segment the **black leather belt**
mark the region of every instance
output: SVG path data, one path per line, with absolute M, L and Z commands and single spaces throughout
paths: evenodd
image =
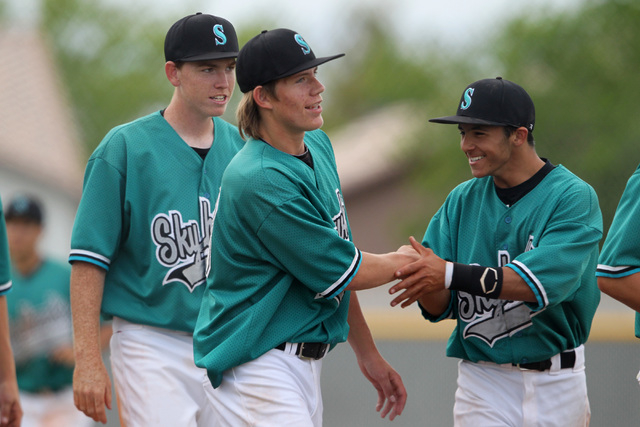
M 291 343 L 297 346 L 295 353 L 299 358 L 308 358 L 317 360 L 320 359 L 326 355 L 328 351 L 330 345 L 326 343 L 310 342 L 312 343 Z M 276 349 L 284 351 L 286 348 L 287 343 L 282 343 L 276 347 Z
M 513 363 L 513 365 L 521 369 L 529 370 L 544 371 L 548 370 L 552 367 L 551 357 L 549 359 L 537 362 L 527 363 L 523 363 L 517 364 Z M 572 368 L 575 366 L 576 358 L 576 354 L 574 349 L 569 351 L 560 353 L 560 369 Z

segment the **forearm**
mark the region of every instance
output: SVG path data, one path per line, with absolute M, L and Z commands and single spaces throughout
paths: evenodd
M 376 409 L 383 419 L 388 413 L 390 421 L 403 412 L 407 397 L 406 389 L 400 376 L 379 353 L 360 307 L 356 293 L 352 291 L 349 309 L 348 320 L 350 328 L 348 340 L 356 356 L 360 368 L 363 374 L 372 384 L 378 392 L 378 398 Z
M 353 291 L 375 288 L 395 280 L 395 272 L 401 267 L 415 260 L 407 255 L 397 252 L 393 252 L 385 254 L 373 254 L 362 251 L 362 257 L 361 264 L 357 273 L 349 284 L 346 289 Z
M 505 300 L 513 301 L 536 302 L 537 300 L 535 294 L 520 275 L 510 268 L 504 266 L 503 271 L 503 286 L 499 298 Z
M 358 359 L 371 350 L 378 351 L 365 318 L 362 312 L 356 292 L 351 292 L 348 315 L 349 330 L 348 341 Z
M 448 307 L 450 300 L 450 291 L 465 292 L 472 295 L 494 299 L 501 299 L 517 301 L 535 302 L 536 298 L 533 292 L 523 279 L 513 270 L 506 267 L 502 268 L 486 267 L 448 262 L 435 255 L 432 250 L 421 246 L 415 239 L 410 238 L 412 245 L 421 255 L 421 259 L 400 269 L 395 276 L 402 281 L 390 288 L 390 293 L 395 294 L 400 291 L 404 291 L 390 303 L 393 307 L 399 304 L 404 308 L 418 300 L 427 312 L 433 316 L 440 316 Z
M 100 310 L 104 287 L 105 271 L 101 268 L 89 263 L 75 262 L 72 267 L 70 288 L 71 296 L 71 306 L 73 323 L 74 351 L 76 363 L 82 363 L 86 361 L 94 363 L 101 359 L 100 324 Z
M 534 293 L 521 276 L 517 274 L 514 270 L 508 267 L 486 267 L 482 266 L 453 263 L 447 262 L 447 274 L 451 273 L 450 279 L 445 279 L 446 287 L 451 290 L 455 290 L 465 292 L 473 295 L 495 299 L 499 299 L 515 301 L 535 302 L 536 298 Z
M 636 273 L 631 275 L 619 278 L 598 277 L 598 285 L 601 291 L 606 294 L 629 307 L 637 312 L 640 312 L 640 273 Z
M 438 317 L 442 315 L 447 309 L 449 305 L 451 298 L 451 292 L 445 289 L 445 290 L 434 292 L 423 296 L 419 298 L 419 302 L 423 309 L 429 313 L 432 317 Z
M 0 382 L 15 381 L 15 365 L 10 340 L 9 329 L 8 312 L 6 298 L 5 296 L 0 296 Z

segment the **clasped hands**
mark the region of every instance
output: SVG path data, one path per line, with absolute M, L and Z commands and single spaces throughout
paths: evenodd
M 408 255 L 416 260 L 405 265 L 396 271 L 395 275 L 400 281 L 389 289 L 389 293 L 393 295 L 401 292 L 397 297 L 392 300 L 391 304 L 392 308 L 399 304 L 403 308 L 407 307 L 419 299 L 435 292 L 440 292 L 445 290 L 445 277 L 446 261 L 436 255 L 432 250 L 421 245 L 414 237 L 410 237 L 410 245 L 405 245 L 399 248 L 397 252 Z

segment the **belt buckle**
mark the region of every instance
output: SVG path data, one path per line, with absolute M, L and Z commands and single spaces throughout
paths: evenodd
M 512 364 L 522 371 L 536 371 L 543 372 L 550 369 L 552 364 L 551 360 L 549 359 L 540 362 L 526 363 Z
M 329 346 L 328 344 L 312 343 L 300 343 L 299 346 L 298 357 L 302 359 L 311 359 L 318 360 L 325 356 Z
M 519 370 L 524 371 L 529 371 L 534 370 L 521 365 L 523 365 L 523 364 L 514 364 Z M 525 364 L 524 365 L 528 365 L 529 364 Z

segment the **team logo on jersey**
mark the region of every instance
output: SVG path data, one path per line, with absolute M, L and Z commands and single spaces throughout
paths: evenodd
M 217 24 L 213 26 L 213 32 L 215 36 L 215 44 L 218 45 L 225 45 L 227 42 L 227 38 L 224 32 L 224 28 L 221 24 Z
M 464 292 L 458 292 L 458 306 L 460 319 L 468 323 L 463 330 L 463 339 L 475 337 L 485 341 L 491 348 L 498 340 L 512 335 L 516 332 L 531 326 L 532 312 L 522 301 L 508 301 L 470 295 Z
M 346 210 L 343 198 L 341 194 L 339 189 L 335 189 L 336 194 L 340 208 L 339 213 L 332 218 L 335 225 L 335 228 L 341 238 L 345 240 L 349 240 L 349 233 L 346 214 Z
M 210 236 L 213 218 L 210 201 L 205 198 L 200 198 L 200 222 L 195 220 L 183 221 L 182 215 L 179 211 L 171 210 L 166 214 L 162 213 L 155 216 L 151 225 L 151 234 L 156 247 L 156 258 L 161 265 L 170 268 L 163 281 L 163 286 L 173 282 L 184 284 L 192 292 L 196 288 L 204 283 L 206 279 L 205 273 L 208 255 L 210 250 Z
M 474 92 L 474 88 L 469 88 L 464 92 L 463 96 L 463 100 L 460 106 L 460 109 L 464 110 L 468 109 L 471 105 L 472 101 L 472 96 Z
M 458 292 L 458 309 L 460 319 L 467 323 L 463 331 L 463 339 L 475 337 L 485 342 L 491 347 L 499 340 L 512 335 L 532 325 L 532 317 L 536 315 L 523 301 L 510 301 L 485 298 L 487 297 L 474 296 L 464 292 Z M 500 266 L 505 266 L 512 260 L 507 250 L 498 250 L 498 262 Z M 534 236 L 530 235 L 526 244 L 524 252 L 534 249 Z

